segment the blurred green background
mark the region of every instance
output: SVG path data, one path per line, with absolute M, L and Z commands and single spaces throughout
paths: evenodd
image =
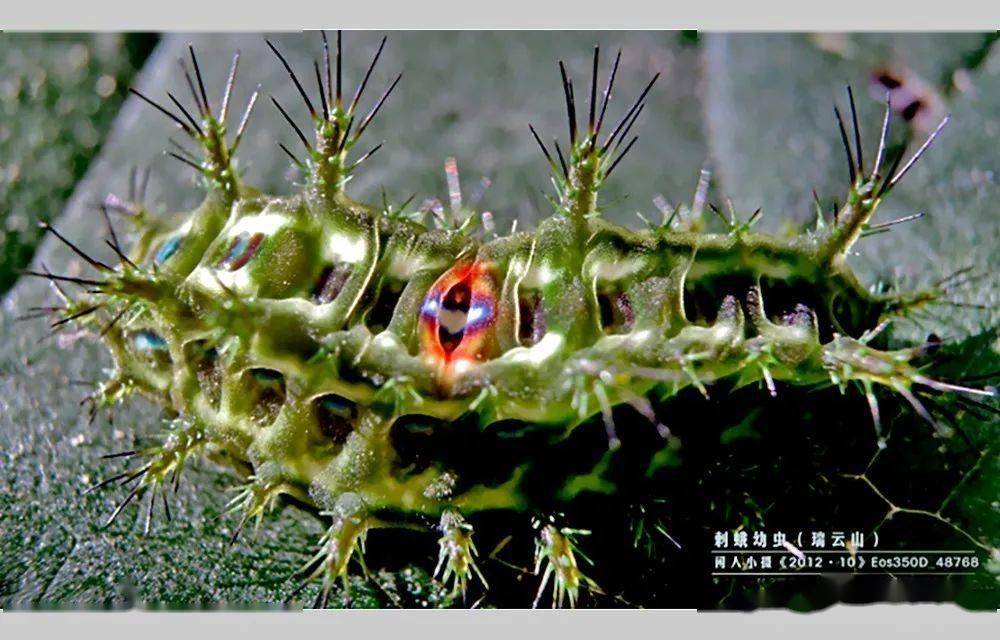
M 378 201 L 383 187 L 392 201 L 446 196 L 443 161 L 456 156 L 467 195 L 483 175 L 493 180 L 479 207 L 493 211 L 502 230 L 514 219 L 530 226 L 547 213 L 548 176 L 526 125 L 531 122 L 547 137 L 566 134 L 556 61 L 564 58 L 582 96 L 594 42 L 603 45 L 605 74 L 617 47 L 624 49 L 612 115 L 620 114 L 654 72 L 663 74 L 637 127 L 641 140 L 601 196 L 607 218 L 637 227 L 636 210 L 655 218 L 654 195 L 674 203 L 689 200 L 705 162 L 713 169 L 712 202 L 731 198 L 741 213 L 764 207 L 763 228 L 781 232 L 812 219 L 814 188 L 825 206 L 843 195 L 847 172 L 831 110 L 834 102 L 846 107 L 844 84 L 855 87 L 867 149 L 874 149 L 886 88 L 893 88 L 898 137 L 922 139 L 946 112 L 953 121 L 933 149 L 878 212 L 881 221 L 921 211 L 928 217 L 863 241 L 854 262 L 864 278 L 920 286 L 971 264 L 987 274 L 959 296 L 975 308 L 950 309 L 895 327 L 895 338 L 921 339 L 933 330 L 962 358 L 952 375 L 985 374 L 998 369 L 997 309 L 1000 238 L 996 203 L 1000 201 L 1000 57 L 995 34 L 705 34 L 662 32 L 393 32 L 369 91 L 370 102 L 399 70 L 404 80 L 366 136 L 370 142 L 389 141 L 347 188 L 359 200 Z M 52 604 L 199 606 L 278 604 L 295 587 L 293 576 L 319 534 L 319 524 L 290 508 L 267 520 L 254 543 L 227 545 L 233 519 L 223 515 L 231 475 L 208 464 L 192 469 L 174 506 L 175 522 L 142 537 L 142 517 L 131 509 L 108 530 L 100 526 L 119 496 L 111 492 L 82 496 L 80 491 L 114 469 L 97 458 L 162 430 L 159 410 L 138 399 L 89 425 L 77 403 L 110 363 L 100 347 L 68 331 L 48 339 L 44 322 L 15 323 L 15 317 L 48 299 L 45 284 L 22 279 L 5 294 L 0 338 L 0 605 Z M 151 166 L 150 202 L 154 212 L 192 207 L 200 197 L 188 169 L 161 154 L 173 132 L 170 123 L 124 91 L 133 83 L 157 99 L 187 94 L 177 63 L 191 41 L 199 53 L 211 100 L 217 105 L 233 51 L 243 52 L 233 111 L 239 111 L 258 82 L 304 123 L 306 118 L 289 80 L 258 34 L 70 35 L 0 34 L 0 289 L 8 288 L 32 257 L 59 272 L 80 272 L 81 264 L 50 238 L 38 246 L 37 221 L 49 218 L 87 250 L 104 256 L 94 204 L 109 192 L 124 193 L 130 166 Z M 698 497 L 705 512 L 685 526 L 680 505 L 662 516 L 680 529 L 771 522 L 782 517 L 767 509 L 768 466 L 803 474 L 816 469 L 794 462 L 815 448 L 837 451 L 847 442 L 864 457 L 874 445 L 863 403 L 852 402 L 853 417 L 808 429 L 785 425 L 798 408 L 793 397 L 784 409 L 764 408 L 745 424 L 734 414 L 746 405 L 712 408 L 704 424 L 676 425 L 691 447 L 706 446 L 686 462 L 714 469 L 717 484 L 699 484 L 703 468 L 682 465 L 672 489 Z M 995 420 L 959 413 L 968 436 L 941 443 L 901 407 L 888 407 L 904 434 L 874 471 L 899 503 L 936 509 L 949 493 L 946 516 L 988 546 L 1000 545 L 1000 471 Z M 845 596 L 806 583 L 689 586 L 684 561 L 668 554 L 652 576 L 663 592 L 597 602 L 608 606 L 670 604 L 699 593 L 698 606 L 787 606 L 809 610 Z M 241 150 L 240 166 L 249 182 L 273 192 L 290 192 L 297 177 L 276 145 L 298 142 L 265 98 L 259 103 Z M 366 605 L 438 606 L 445 599 L 428 577 L 436 551 L 433 540 L 409 538 L 421 559 L 359 585 Z M 827 458 L 814 459 L 823 481 L 796 497 L 772 495 L 804 518 L 823 523 L 821 508 L 849 494 L 872 527 L 884 511 L 869 493 L 840 486 Z M 987 608 L 997 599 L 996 575 L 986 572 L 931 596 Z M 377 46 L 381 33 L 345 33 L 346 77 L 353 87 Z M 273 35 L 303 77 L 321 50 L 317 33 Z M 921 522 L 914 530 L 938 544 L 961 544 L 961 536 L 948 527 Z M 835 393 L 824 401 L 802 399 L 803 411 L 837 413 L 842 405 Z M 525 580 L 526 601 L 503 592 L 484 606 L 530 605 L 534 581 Z M 733 468 L 748 482 L 760 475 L 762 496 L 731 490 Z M 922 592 L 885 589 L 869 598 L 919 598 Z M 897 518 L 904 534 L 914 522 Z
M 13 285 L 17 270 L 29 263 L 40 237 L 39 221 L 57 218 L 76 184 L 99 151 L 126 94 L 128 86 L 159 38 L 152 34 L 12 34 L 0 34 L 0 208 L 0 292 Z

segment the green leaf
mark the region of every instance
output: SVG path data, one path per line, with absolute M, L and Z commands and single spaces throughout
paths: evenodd
M 925 207 L 932 217 L 863 241 L 867 277 L 898 270 L 924 283 L 969 263 L 997 272 L 997 133 L 1000 126 L 1000 62 L 995 51 L 967 73 L 970 89 L 946 91 L 945 83 L 982 42 L 981 36 L 850 36 L 848 46 L 799 36 L 708 36 L 697 40 L 664 33 L 416 32 L 392 34 L 361 108 L 366 108 L 400 69 L 404 81 L 365 135 L 371 145 L 389 141 L 347 188 L 361 199 L 379 203 L 382 185 L 396 204 L 411 196 L 447 198 L 442 162 L 456 156 L 467 199 L 483 174 L 494 179 L 480 206 L 493 211 L 503 230 L 512 219 L 531 224 L 549 212 L 542 194 L 550 190 L 544 161 L 526 128 L 529 121 L 547 137 L 567 135 L 556 59 L 564 58 L 577 84 L 578 106 L 586 99 L 591 45 L 602 42 L 605 75 L 617 45 L 625 49 L 610 118 L 619 117 L 653 72 L 665 72 L 637 128 L 641 140 L 602 194 L 606 217 L 635 225 L 634 211 L 654 212 L 650 200 L 660 192 L 674 203 L 688 200 L 710 150 L 720 193 L 732 196 L 742 212 L 763 206 L 772 230 L 784 216 L 803 220 L 811 209 L 812 186 L 825 198 L 841 196 L 847 173 L 830 106 L 848 81 L 856 86 L 866 138 L 873 145 L 881 115 L 878 99 L 865 97 L 869 70 L 885 61 L 904 65 L 935 86 L 955 116 L 950 129 L 879 214 L 881 221 Z M 321 523 L 293 508 L 283 508 L 230 546 L 235 517 L 223 513 L 236 477 L 207 462 L 187 470 L 167 524 L 160 508 L 150 536 L 142 535 L 145 513 L 131 505 L 108 529 L 101 526 L 126 490 L 83 491 L 121 469 L 123 462 L 99 458 L 146 441 L 163 428 L 161 410 L 140 398 L 115 408 L 113 425 L 104 414 L 91 425 L 79 403 L 89 384 L 104 379 L 109 360 L 101 347 L 66 330 L 48 339 L 44 320 L 16 324 L 13 318 L 47 299 L 44 283 L 22 279 L 5 299 L 0 324 L 0 552 L 0 603 L 178 606 L 280 605 L 297 586 L 296 574 L 321 533 Z M 160 212 L 190 208 L 200 198 L 189 169 L 159 154 L 175 128 L 147 106 L 132 98 L 126 101 L 100 154 L 79 184 L 56 226 L 90 253 L 106 256 L 93 203 L 111 191 L 123 193 L 129 166 L 154 163 L 149 199 Z M 259 36 L 171 36 L 164 37 L 138 79 L 139 89 L 160 100 L 168 89 L 188 101 L 176 62 L 193 40 L 212 102 L 217 105 L 233 51 L 244 55 L 229 117 L 236 119 L 258 81 L 302 124 L 306 113 L 290 82 Z M 452 603 L 430 577 L 437 552 L 431 535 L 412 536 L 403 547 L 414 550 L 405 567 L 394 567 L 352 584 L 353 605 L 443 606 Z M 265 99 L 259 102 L 242 145 L 240 165 L 248 181 L 264 189 L 290 193 L 295 176 L 276 142 L 297 150 L 295 136 Z M 729 455 L 692 470 L 692 435 L 660 471 L 717 480 L 763 473 L 754 455 L 789 444 L 770 440 L 771 425 L 764 417 L 719 443 L 721 427 L 706 440 Z M 996 545 L 996 465 L 985 465 L 956 492 L 945 513 Z M 996 326 L 996 277 L 967 295 L 995 308 L 990 313 L 953 314 L 950 338 Z M 378 35 L 347 33 L 345 37 L 345 93 L 350 94 L 378 44 Z M 321 52 L 318 35 L 274 37 L 307 86 L 312 88 L 310 60 Z M 766 509 L 733 482 L 729 493 L 707 496 L 716 514 L 755 512 L 762 522 Z M 995 329 L 965 343 L 964 360 L 978 359 L 976 374 L 996 367 Z M 81 273 L 80 261 L 49 237 L 35 258 L 58 272 Z M 661 566 L 630 566 L 643 584 L 674 584 L 673 541 Z M 963 417 L 975 446 L 994 447 L 996 427 Z M 803 428 L 814 436 L 825 414 L 836 415 L 842 402 L 834 395 L 820 403 Z M 788 587 L 766 602 L 811 609 L 813 601 Z M 997 591 L 988 584 L 963 596 L 966 606 L 988 606 Z M 919 439 L 931 431 L 910 416 L 899 421 Z M 689 494 L 702 490 L 701 480 L 672 490 Z M 778 460 L 797 470 L 797 449 Z M 968 464 L 973 448 L 956 452 L 957 464 Z M 534 595 L 534 582 L 522 581 L 528 599 Z M 495 561 L 485 570 L 511 571 Z

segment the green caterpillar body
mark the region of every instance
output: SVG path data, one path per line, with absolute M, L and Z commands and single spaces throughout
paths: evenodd
M 277 49 L 316 125 L 313 144 L 297 130 L 309 156 L 299 164 L 307 176 L 304 192 L 286 198 L 263 194 L 239 180 L 231 164 L 256 97 L 255 93 L 232 142 L 226 143 L 226 115 L 236 60 L 219 115 L 213 115 L 203 89 L 192 88 L 199 118 L 168 111 L 144 96 L 206 150 L 202 159 L 177 156 L 202 174 L 209 195 L 195 211 L 155 221 L 136 203 L 113 199 L 105 205 L 129 212 L 137 223 L 138 242 L 126 253 L 111 228 L 111 246 L 121 259 L 115 268 L 85 256 L 104 276 L 100 281 L 63 277 L 89 289 L 68 302 L 74 320 L 97 325 L 115 360 L 115 374 L 94 397 L 95 406 L 111 405 L 135 390 L 156 397 L 178 426 L 162 446 L 134 453 L 146 459 L 139 469 L 104 482 L 133 481 L 131 491 L 115 515 L 139 493 L 166 489 L 191 456 L 207 453 L 234 466 L 248 481 L 235 503 L 245 522 L 259 518 L 284 495 L 331 518 L 309 575 L 329 586 L 344 575 L 367 529 L 440 520 L 441 570 L 461 591 L 477 572 L 471 526 L 462 516 L 486 509 L 534 509 L 523 482 L 525 469 L 546 461 L 525 459 L 502 478 L 484 484 L 460 476 L 443 458 L 413 465 L 393 432 L 403 423 L 423 429 L 456 422 L 464 428 L 538 434 L 555 444 L 592 419 L 603 421 L 611 450 L 618 446 L 613 411 L 628 404 L 667 434 L 650 403 L 727 379 L 738 386 L 761 383 L 773 394 L 777 382 L 808 386 L 859 382 L 878 417 L 873 385 L 889 386 L 925 414 L 912 389 L 916 386 L 975 392 L 927 378 L 912 364 L 924 347 L 886 352 L 867 345 L 887 317 L 935 298 L 935 291 L 895 297 L 871 294 L 853 275 L 845 258 L 885 196 L 913 163 L 884 170 L 886 125 L 871 172 L 850 154 L 853 182 L 832 227 L 818 214 L 816 229 L 788 238 L 758 234 L 732 214 L 727 233 L 705 233 L 701 219 L 702 187 L 694 205 L 667 212 L 662 223 L 634 232 L 601 219 L 597 192 L 634 141 L 625 144 L 652 82 L 608 137 L 599 140 L 615 71 L 597 109 L 597 54 L 587 129 L 578 132 L 572 85 L 563 74 L 570 124 L 570 151 L 553 156 L 535 135 L 556 177 L 555 213 L 533 230 L 493 235 L 490 218 L 463 209 L 457 188 L 452 189 L 452 218 L 429 228 L 404 208 L 364 206 L 344 194 L 353 146 L 393 88 L 393 83 L 365 118 L 356 118 L 357 97 L 345 107 L 339 85 L 316 69 L 322 109 L 316 108 Z M 573 531 L 546 524 L 539 533 L 538 556 L 543 588 L 552 579 L 554 603 L 574 603 L 581 588 L 593 587 L 575 562 Z

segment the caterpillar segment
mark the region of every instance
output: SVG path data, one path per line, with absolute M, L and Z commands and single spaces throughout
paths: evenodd
M 989 394 L 927 378 L 917 366 L 922 350 L 879 351 L 869 344 L 877 326 L 905 307 L 904 300 L 933 301 L 934 291 L 907 298 L 869 294 L 852 273 L 846 257 L 885 197 L 932 142 L 941 127 L 900 170 L 901 154 L 885 172 L 888 109 L 872 171 L 866 174 L 855 116 L 855 153 L 841 125 L 851 171 L 848 198 L 834 223 L 790 239 L 751 231 L 758 212 L 742 223 L 732 211 L 724 233 L 701 233 L 700 213 L 709 181 L 703 174 L 693 206 L 639 232 L 602 220 L 598 192 L 639 138 L 629 137 L 656 79 L 655 75 L 613 127 L 606 123 L 620 52 L 598 97 L 599 50 L 595 50 L 586 126 L 578 127 L 573 83 L 559 63 L 569 124 L 568 153 L 555 141 L 553 154 L 533 126 L 530 130 L 554 174 L 554 213 L 535 229 L 487 239 L 475 230 L 476 213 L 455 224 L 425 225 L 412 213 L 360 204 L 344 193 L 350 174 L 379 147 L 357 156 L 354 146 L 400 80 L 396 78 L 361 118 L 358 109 L 384 41 L 349 103 L 343 99 L 339 33 L 334 66 L 324 33 L 324 65 L 314 64 L 318 102 L 275 46 L 269 43 L 303 100 L 315 133 L 311 143 L 283 105 L 273 100 L 305 148 L 306 188 L 294 196 L 269 196 L 240 181 L 234 158 L 257 95 L 250 102 L 231 141 L 227 144 L 227 113 L 238 62 L 235 58 L 218 115 L 213 115 L 192 49 L 194 117 L 175 96 L 168 96 L 180 114 L 139 93 L 202 149 L 202 156 L 173 154 L 202 175 L 207 197 L 194 212 L 152 222 L 131 198 L 104 203 L 133 212 L 137 242 L 126 254 L 108 217 L 109 245 L 119 259 L 114 268 L 77 251 L 99 274 L 99 280 L 36 272 L 54 282 L 67 299 L 63 321 L 92 327 L 110 347 L 116 373 L 92 398 L 94 407 L 113 405 L 134 391 L 156 398 L 176 424 L 160 446 L 127 453 L 139 466 L 101 482 L 131 487 L 112 520 L 134 499 L 148 495 L 151 520 L 155 493 L 177 480 L 188 458 L 205 452 L 232 465 L 247 482 L 229 506 L 241 514 L 234 536 L 286 497 L 321 514 L 330 525 L 304 575 L 322 584 L 322 602 L 360 554 L 366 534 L 372 528 L 440 524 L 438 575 L 462 594 L 475 577 L 484 587 L 468 518 L 485 509 L 533 510 L 522 485 L 523 467 L 490 484 L 468 483 L 443 460 L 408 466 L 394 438 L 394 427 L 414 420 L 427 430 L 444 423 L 480 430 L 511 421 L 556 443 L 593 418 L 605 422 L 610 450 L 617 446 L 613 410 L 627 403 L 658 424 L 649 399 L 666 399 L 691 386 L 707 395 L 721 379 L 778 393 L 781 385 L 861 385 L 879 422 L 875 386 L 901 394 L 931 423 L 935 421 L 918 399 L 918 389 Z M 575 604 L 582 589 L 597 590 L 577 564 L 579 532 L 546 524 L 538 533 L 539 598 L 551 583 L 553 605 Z M 456 169 L 448 171 L 454 214 L 462 210 Z

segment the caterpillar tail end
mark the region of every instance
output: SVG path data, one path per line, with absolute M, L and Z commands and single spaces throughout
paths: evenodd
M 952 436 L 952 429 L 937 421 L 916 395 L 915 389 L 921 387 L 945 393 L 960 393 L 993 397 L 997 395 L 996 389 L 990 388 L 981 389 L 962 386 L 933 379 L 924 374 L 912 363 L 926 351 L 922 347 L 883 351 L 869 347 L 864 338 L 859 340 L 836 334 L 833 340 L 823 347 L 822 357 L 823 365 L 833 382 L 842 388 L 852 381 L 860 383 L 865 390 L 877 431 L 881 432 L 878 404 L 873 391 L 874 384 L 885 386 L 900 394 L 926 422 L 930 424 L 942 437 Z

